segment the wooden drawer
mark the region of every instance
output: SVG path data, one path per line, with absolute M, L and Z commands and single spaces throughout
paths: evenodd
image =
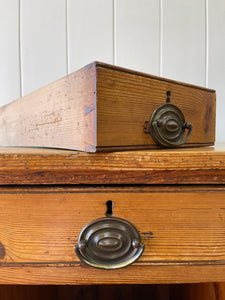
M 95 62 L 39 90 L 0 108 L 0 146 L 31 146 L 61 148 L 91 152 L 131 149 L 150 149 L 160 147 L 173 147 L 182 142 L 183 147 L 211 145 L 215 143 L 215 123 L 216 95 L 214 90 L 175 81 L 101 63 Z M 165 108 L 158 114 L 156 119 L 152 120 L 155 110 L 163 106 Z M 185 141 L 186 131 L 191 137 Z
M 0 224 L 0 284 L 20 283 L 39 284 L 84 284 L 143 283 L 196 282 L 219 281 L 225 280 L 225 187 L 220 187 L 147 187 L 76 188 L 21 188 L 2 188 L 0 196 L 0 209 L 1 213 Z M 145 247 L 144 253 L 136 263 L 123 269 L 113 270 L 105 270 L 95 269 L 80 262 L 75 253 L 73 248 L 83 227 L 91 221 L 104 216 L 106 211 L 105 203 L 111 199 L 114 204 L 113 208 L 114 216 L 126 219 L 134 225 L 138 230 Z

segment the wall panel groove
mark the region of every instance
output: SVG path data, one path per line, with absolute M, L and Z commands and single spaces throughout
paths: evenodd
M 65 0 L 21 0 L 21 45 L 22 82 L 22 94 L 24 95 L 60 78 L 66 74 L 66 29 L 65 27 L 66 21 Z
M 159 52 L 160 44 L 159 39 L 160 23 L 159 0 L 115 0 L 116 4 L 116 16 L 115 20 L 116 24 L 116 63 L 117 65 L 141 71 L 150 73 L 155 75 L 159 75 L 159 63 L 160 57 Z
M 218 142 L 224 142 L 225 140 L 224 127 L 225 129 L 225 83 L 224 85 L 225 77 L 225 44 L 224 40 L 225 28 L 225 2 L 222 0 L 208 0 L 208 10 L 209 14 L 208 19 L 208 32 L 209 30 L 208 38 L 208 46 L 209 44 L 208 53 L 208 87 L 216 89 L 217 93 L 217 112 L 216 125 L 217 133 L 216 138 Z
M 193 0 L 173 0 L 167 1 L 163 0 L 163 5 L 163 72 L 163 76 L 177 80 L 199 85 L 204 86 L 205 82 L 205 0 L 201 0 L 197 1 Z
M 225 72 L 225 42 L 224 38 L 225 28 L 225 1 L 219 0 L 111 0 L 0 0 L 0 36 L 1 40 L 0 55 L 0 105 L 6 104 L 13 100 L 37 89 L 95 60 L 106 62 L 160 76 L 216 89 L 217 93 L 217 141 L 225 141 L 223 130 L 225 126 L 225 90 L 224 86 Z
M 95 60 L 100 60 L 107 63 L 113 63 L 113 0 L 68 0 L 68 26 L 69 72 L 71 72 L 88 64 Z

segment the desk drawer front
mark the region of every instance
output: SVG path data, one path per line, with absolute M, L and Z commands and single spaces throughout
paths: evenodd
M 0 195 L 0 209 L 1 213 L 0 224 L 0 258 L 1 266 L 9 267 L 25 265 L 59 266 L 75 266 L 84 270 L 93 269 L 82 264 L 75 254 L 73 248 L 77 242 L 80 231 L 88 222 L 105 216 L 106 210 L 105 203 L 109 200 L 113 201 L 113 216 L 125 219 L 132 223 L 138 230 L 142 241 L 145 245 L 145 251 L 138 261 L 131 266 L 119 271 L 127 273 L 131 267 L 134 277 L 139 275 L 132 269 L 143 266 L 147 268 L 151 267 L 164 266 L 169 268 L 188 265 L 196 269 L 196 265 L 223 265 L 225 261 L 225 192 L 97 192 L 62 192 L 52 193 L 31 192 L 27 193 L 4 193 Z M 111 271 L 95 270 L 96 274 L 108 274 L 106 272 L 119 272 Z

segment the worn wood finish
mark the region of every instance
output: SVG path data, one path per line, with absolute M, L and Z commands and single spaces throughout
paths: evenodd
M 90 154 L 72 151 L 24 148 L 0 148 L 0 284 L 56 284 L 60 285 L 127 284 L 192 283 L 202 282 L 198 285 L 167 286 L 156 291 L 157 285 L 153 289 L 153 299 L 167 300 L 188 299 L 220 300 L 224 298 L 225 250 L 225 145 L 219 145 L 215 147 L 166 150 L 138 151 Z M 74 252 L 73 247 L 76 243 L 81 229 L 90 221 L 104 216 L 108 199 L 114 202 L 113 210 L 114 216 L 123 218 L 133 223 L 137 228 L 146 247 L 144 253 L 136 263 L 123 269 L 110 271 L 93 269 L 80 262 Z M 51 290 L 55 298 L 60 296 Z M 128 295 L 134 295 L 127 289 Z M 219 282 L 205 284 L 203 282 Z M 113 289 L 109 295 L 114 295 Z
M 100 283 L 142 283 L 173 282 L 176 277 L 176 282 L 192 282 L 222 280 L 225 269 L 225 243 L 224 239 L 225 227 L 225 211 L 224 207 L 225 191 L 212 193 L 204 192 L 156 193 L 158 192 L 132 193 L 100 193 L 66 193 L 67 189 L 60 193 L 33 192 L 12 194 L 8 193 L 0 195 L 0 209 L 1 213 L 0 228 L 0 283 L 24 283 L 28 283 L 26 272 L 30 272 L 29 282 L 42 284 L 63 283 L 77 284 Z M 114 203 L 114 216 L 126 219 L 134 224 L 137 228 L 145 245 L 145 251 L 141 258 L 131 267 L 115 271 L 94 270 L 80 263 L 74 252 L 73 247 L 76 243 L 81 230 L 87 223 L 104 215 L 106 211 L 105 202 L 111 199 Z M 20 268 L 17 282 L 12 272 Z M 43 280 L 38 277 L 49 268 Z M 193 278 L 193 270 L 200 270 Z
M 212 145 L 215 140 L 215 91 L 146 74 L 97 62 L 95 62 L 82 69 L 69 75 L 62 79 L 5 106 L 0 109 L 0 146 L 31 146 L 61 148 L 91 152 L 123 149 L 144 148 L 158 148 L 150 135 L 144 133 L 143 127 L 158 106 L 165 103 L 166 94 L 169 90 L 172 94 L 171 101 L 182 110 L 187 121 L 193 123 L 194 128 L 190 139 L 184 146 Z
M 20 185 L 22 186 L 16 185 L 18 186 L 1 186 L 0 190 L 0 194 L 13 194 L 24 193 L 22 194 L 31 193 L 38 193 L 42 194 L 47 193 L 93 193 L 103 193 L 107 192 L 120 193 L 126 193 L 124 192 L 133 193 L 159 192 L 166 193 L 174 192 L 178 193 L 187 192 L 193 191 L 191 192 L 225 192 L 225 185 L 163 185 L 130 185 L 132 186 L 126 185 L 77 185 L 45 186 L 26 186 Z
M 17 284 L 44 285 L 49 284 L 66 285 L 68 284 L 73 285 L 108 284 L 135 284 L 184 283 L 182 282 L 191 283 L 218 281 L 224 281 L 225 265 L 192 266 L 188 265 L 184 266 L 181 265 L 153 266 L 146 267 L 146 265 L 133 265 L 128 268 L 117 270 L 116 272 L 103 270 L 98 270 L 79 265 L 68 266 L 60 265 L 55 266 L 50 265 L 46 266 L 36 265 L 30 266 L 25 265 L 14 267 L 15 266 L 3 267 L 0 268 L 1 284 Z
M 149 121 L 154 110 L 159 106 L 165 103 L 167 91 L 171 91 L 171 103 L 179 107 L 182 111 L 187 121 L 192 123 L 194 128 L 191 137 L 185 145 L 192 144 L 205 144 L 214 143 L 215 139 L 215 95 L 213 92 L 161 80 L 152 79 L 134 74 L 130 74 L 120 70 L 114 70 L 107 68 L 99 68 L 97 70 L 97 132 L 97 143 L 98 147 L 108 147 L 140 145 L 146 145 L 153 146 L 155 143 L 150 134 L 144 134 L 143 127 L 145 121 Z
M 31 148 L 0 148 L 0 185 L 57 184 L 102 184 L 197 184 L 225 184 L 225 144 L 220 144 L 215 147 L 176 149 L 166 149 L 147 151 L 132 151 L 90 154 L 81 152 L 60 150 Z
M 41 89 L 11 103 L 5 106 L 0 109 L 0 145 L 15 146 L 34 146 L 43 147 L 70 148 L 84 151 L 87 150 L 92 152 L 95 145 L 95 110 L 96 108 L 94 95 L 95 93 L 95 69 L 94 65 L 90 65 L 59 80 Z

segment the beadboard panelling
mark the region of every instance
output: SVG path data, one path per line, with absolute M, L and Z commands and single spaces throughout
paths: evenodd
M 216 89 L 217 95 L 217 142 L 225 142 L 224 130 L 225 126 L 225 42 L 224 38 L 225 26 L 225 0 L 81 0 L 0 0 L 0 36 L 1 40 L 0 55 L 0 106 L 8 103 L 14 99 L 33 91 L 93 61 L 98 60 L 177 80 L 210 87 Z
M 205 84 L 205 64 L 206 60 L 205 55 L 205 48 L 206 44 L 205 33 L 205 0 L 169 0 L 162 0 L 163 5 L 162 10 L 162 74 L 163 76 L 177 80 L 204 86 Z
M 121 66 L 141 71 L 150 73 L 155 75 L 159 75 L 159 61 L 160 55 L 159 53 L 160 37 L 159 33 L 160 29 L 160 22 L 159 0 L 115 0 L 115 6 L 115 64 Z
M 39 88 L 65 75 L 66 75 L 66 24 L 66 4 L 65 0 L 21 0 L 21 57 L 22 79 L 22 95 L 26 94 Z
M 224 41 L 225 31 L 225 4 L 224 0 L 209 0 L 208 5 L 208 11 L 209 13 L 208 20 L 209 21 L 208 26 L 209 30 L 208 35 L 209 43 L 208 54 L 209 54 L 208 61 L 208 87 L 216 89 L 217 93 L 217 121 L 216 125 L 217 131 L 216 138 L 217 142 L 225 142 L 225 134 L 224 130 L 225 126 L 225 45 Z
M 109 63 L 113 63 L 113 0 L 68 0 L 67 8 L 68 28 L 68 54 L 69 68 L 68 66 L 69 73 L 74 71 L 93 61 L 98 60 Z
M 0 106 L 6 104 L 12 100 L 20 97 L 20 82 L 19 59 L 19 8 L 17 0 L 0 0 L 0 39 L 1 43 L 0 48 Z

